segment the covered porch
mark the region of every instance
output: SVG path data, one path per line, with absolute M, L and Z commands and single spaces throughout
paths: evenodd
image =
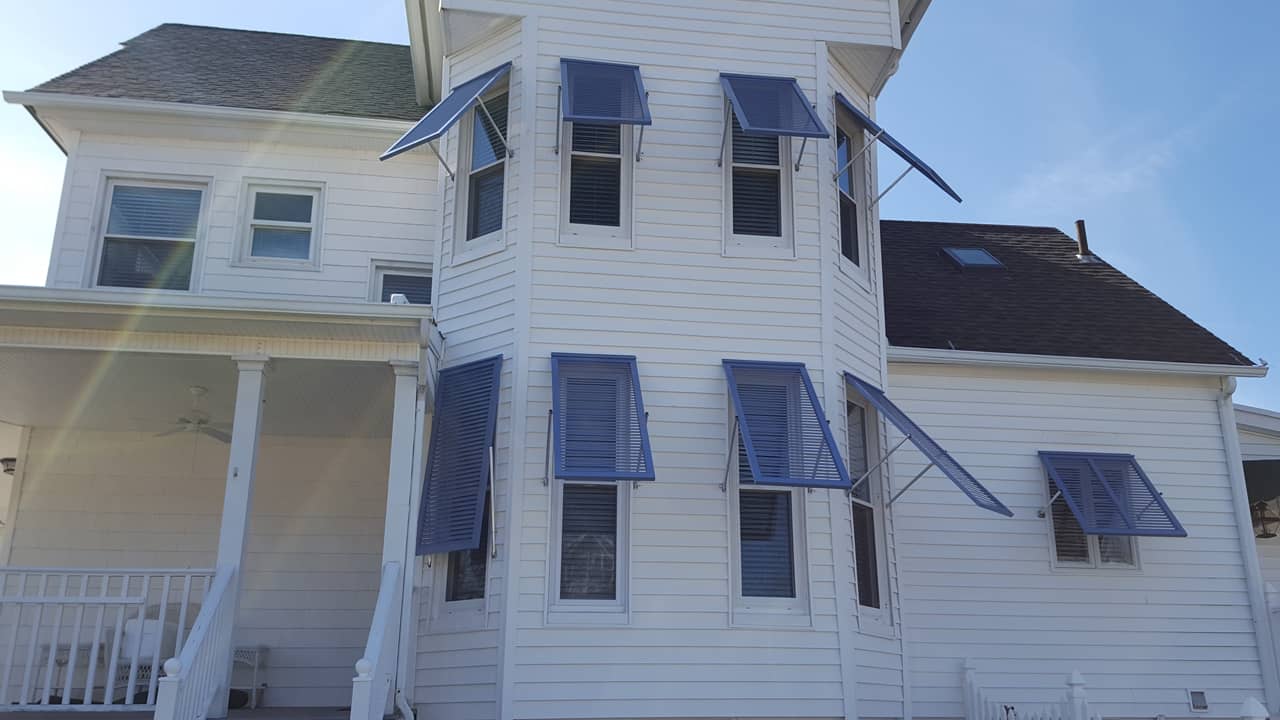
M 166 717 L 219 716 L 228 700 L 265 710 L 308 708 L 307 713 L 350 715 L 355 669 L 371 645 L 381 649 L 368 671 L 394 685 L 408 537 L 414 469 L 420 452 L 425 402 L 417 378 L 426 308 L 373 305 L 262 310 L 223 306 L 175 307 L 171 305 L 7 298 L 0 301 L 0 421 L 23 427 L 0 555 L 0 709 L 142 711 Z M 382 616 L 380 635 L 393 642 L 370 642 L 376 608 Z

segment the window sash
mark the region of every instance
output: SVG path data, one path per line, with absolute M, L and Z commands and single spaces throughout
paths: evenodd
M 841 255 L 855 265 L 861 266 L 862 255 L 861 240 L 861 223 L 859 223 L 857 170 L 861 165 L 862 159 L 849 164 L 849 159 L 856 152 L 852 138 L 860 137 L 861 133 L 847 130 L 837 125 L 837 167 L 844 167 L 837 182 L 837 189 L 839 205 L 839 226 Z
M 631 196 L 633 159 L 629 152 L 633 130 L 631 126 L 604 125 L 587 123 L 566 123 L 564 148 L 562 152 L 560 225 L 562 236 L 585 241 L 615 241 L 609 247 L 626 248 L 630 231 Z
M 883 610 L 888 591 L 887 582 L 881 571 L 882 564 L 888 561 L 883 555 L 886 548 L 882 502 L 877 468 L 855 488 L 850 496 L 857 597 L 860 607 L 872 610 Z M 865 405 L 846 399 L 847 463 L 851 479 L 855 482 L 873 467 L 877 436 L 872 414 Z
M 505 178 L 507 154 L 501 138 L 508 138 L 509 118 L 509 93 L 504 89 L 477 101 L 470 109 L 471 119 L 467 125 L 465 171 L 465 187 L 455 187 L 455 218 L 462 217 L 463 241 L 468 242 L 500 232 L 505 224 Z M 495 125 L 490 123 L 486 110 L 491 114 Z M 480 107 L 481 101 L 485 104 L 485 110 Z
M 427 303 L 415 303 L 412 297 L 408 297 L 411 304 L 429 304 L 433 287 L 433 276 L 430 270 L 378 266 L 375 272 L 376 276 L 374 302 L 389 303 L 393 289 L 387 286 L 387 278 L 414 278 L 425 282 L 425 288 L 421 288 L 426 293 Z
M 1103 536 L 1086 534 L 1063 496 L 1059 495 L 1053 501 L 1047 514 L 1050 526 L 1050 549 L 1055 564 L 1064 567 L 1096 568 L 1105 567 L 1135 568 L 1138 563 L 1134 536 Z M 1048 483 L 1048 497 L 1052 498 L 1059 492 L 1056 484 L 1049 478 Z
M 105 204 L 101 221 L 96 263 L 93 267 L 93 286 L 98 287 L 115 287 L 180 291 L 191 291 L 196 273 L 196 244 L 202 230 L 207 185 L 192 183 L 157 181 L 143 179 L 111 179 L 107 182 Z M 151 235 L 112 231 L 112 216 L 116 208 L 116 192 L 122 188 L 132 190 L 145 189 L 190 191 L 197 193 L 198 200 L 188 233 L 168 235 Z M 161 266 L 165 260 L 176 256 L 181 264 L 168 276 L 161 267 L 147 280 L 142 273 L 136 273 L 138 280 L 129 282 L 110 279 L 107 262 L 113 248 L 133 247 L 136 264 L 139 260 L 137 254 L 148 247 L 166 246 L 170 248 L 165 258 L 154 257 Z M 166 277 L 186 282 L 163 282 Z
M 484 502 L 480 544 L 478 548 L 467 550 L 456 550 L 448 553 L 447 558 L 445 585 L 445 602 L 449 603 L 481 600 L 486 596 L 487 584 L 487 564 L 490 548 L 490 510 L 491 494 L 486 494 Z
M 622 488 L 617 483 L 594 483 L 570 481 L 560 481 L 558 550 L 556 581 L 556 597 L 558 602 L 569 605 L 619 605 L 622 597 L 622 570 L 625 558 L 625 543 L 622 518 L 623 500 Z
M 738 546 L 739 594 L 745 599 L 759 599 L 794 600 L 798 598 L 797 558 L 795 512 L 796 498 L 793 490 L 767 490 L 755 488 L 738 488 Z
M 789 139 L 784 137 L 758 137 L 743 134 L 735 114 L 731 112 L 729 116 L 732 128 L 728 142 L 727 203 L 729 214 L 730 233 L 735 238 L 767 241 L 786 238 L 789 234 L 789 218 L 786 197 L 790 187 L 785 160 L 790 156 Z M 771 161 L 753 157 L 767 142 L 776 145 L 776 153 Z
M 245 232 L 244 245 L 241 256 L 242 261 L 257 263 L 314 264 L 317 260 L 317 232 L 322 192 L 317 188 L 254 183 L 248 186 L 247 228 Z M 309 216 L 307 221 L 293 221 L 267 218 L 258 216 L 259 196 L 263 194 L 309 198 Z M 282 231 L 285 237 L 293 236 L 296 241 L 305 231 L 306 253 L 268 252 L 267 248 L 272 246 L 269 241 L 259 243 L 259 231 Z

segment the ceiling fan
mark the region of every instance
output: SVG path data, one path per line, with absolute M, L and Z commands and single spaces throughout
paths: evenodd
M 185 416 L 177 418 L 172 429 L 156 434 L 155 437 L 163 437 L 185 432 L 191 432 L 205 435 L 228 445 L 231 441 L 231 435 L 224 429 L 229 427 L 223 423 L 211 423 L 208 413 L 200 409 L 200 401 L 208 392 L 207 388 L 201 386 L 193 385 L 188 388 L 192 398 L 192 407 L 190 412 Z

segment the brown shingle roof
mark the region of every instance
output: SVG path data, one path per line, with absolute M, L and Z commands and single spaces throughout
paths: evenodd
M 427 110 L 416 102 L 409 46 L 177 24 L 163 24 L 123 43 L 122 49 L 33 88 L 31 91 L 282 111 L 408 120 L 416 120 Z
M 1106 262 L 1083 263 L 1078 260 L 1076 242 L 1055 228 L 883 220 L 881 227 L 887 337 L 893 346 L 1083 357 L 1235 365 L 1254 365 L 1247 357 Z M 1001 269 L 960 269 L 942 253 L 945 247 L 982 247 L 1005 264 Z

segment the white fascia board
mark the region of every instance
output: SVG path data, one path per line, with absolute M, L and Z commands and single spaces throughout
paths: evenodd
M 291 125 L 344 130 L 349 132 L 394 133 L 402 134 L 413 125 L 414 121 L 267 110 L 118 98 L 107 98 L 56 93 L 4 91 L 2 96 L 6 102 L 41 109 L 57 109 L 125 112 L 175 116 L 203 119 L 266 123 L 276 125 Z
M 1265 377 L 1269 368 L 1264 365 L 1245 366 L 1077 357 L 903 347 L 889 347 L 887 357 L 891 363 L 914 363 L 993 366 L 1048 369 L 1069 369 L 1170 374 L 1243 377 Z
M 1234 409 L 1237 425 L 1243 429 L 1270 435 L 1280 436 L 1280 412 L 1235 403 Z
M 0 309 L 45 310 L 57 312 L 116 313 L 137 313 L 200 316 L 234 316 L 314 322 L 353 322 L 395 325 L 418 328 L 422 322 L 432 317 L 432 308 L 426 305 L 394 305 L 386 303 L 327 302 L 185 295 L 161 291 L 103 289 L 68 289 L 27 286 L 0 285 Z
M 443 40 L 442 20 L 439 0 L 405 0 L 406 16 L 414 75 L 416 100 L 421 104 L 430 105 L 439 102 L 442 96 Z

